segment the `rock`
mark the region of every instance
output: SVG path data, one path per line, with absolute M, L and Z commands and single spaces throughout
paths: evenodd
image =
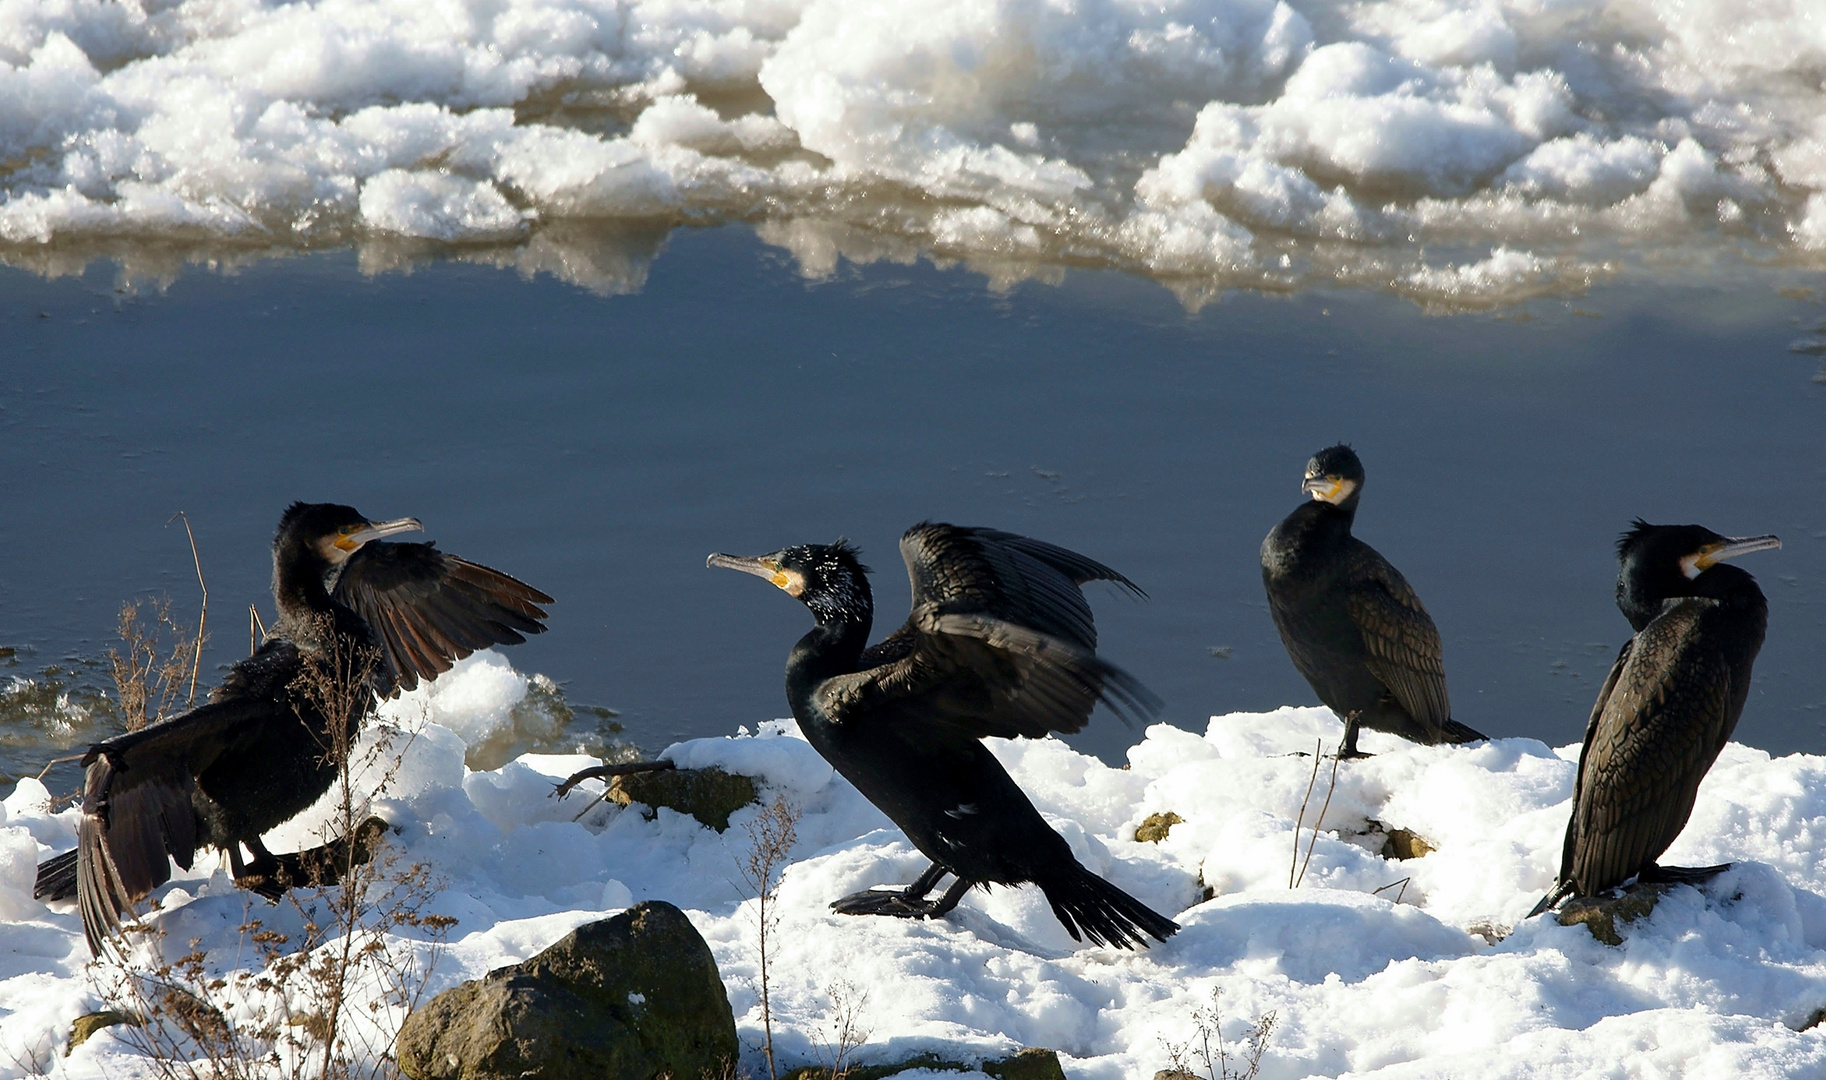
M 73 1023 L 66 1054 L 84 1043 L 96 1033 L 111 1026 L 122 1025 L 142 1026 L 143 1022 L 137 1015 L 116 1010 L 105 1010 L 78 1016 Z
M 732 1012 L 713 958 L 704 940 L 678 908 L 662 901 L 646 901 L 610 919 L 586 924 L 525 963 L 499 969 L 439 995 L 409 1016 L 397 1039 L 400 1070 L 412 1080 L 651 1080 L 663 1076 L 696 1078 L 707 1072 L 716 1076 L 740 1053 Z
M 634 773 L 614 777 L 604 797 L 623 806 L 640 803 L 650 807 L 666 807 L 691 816 L 719 832 L 727 831 L 731 813 L 759 800 L 754 779 L 713 767 L 705 769 L 682 769 Z
M 1155 813 L 1148 816 L 1136 829 L 1135 838 L 1138 842 L 1158 843 L 1166 838 L 1172 826 L 1183 822 L 1182 818 L 1174 812 L 1169 811 L 1162 813 Z
M 1386 859 L 1406 860 L 1423 857 L 1437 849 L 1437 844 L 1405 828 L 1395 828 L 1387 832 L 1381 854 Z
M 1195 1074 L 1180 1070 L 1159 1070 L 1154 1075 L 1153 1080 L 1204 1080 Z
M 1038 1048 L 1027 1048 L 1009 1057 L 996 1061 L 983 1063 L 981 1071 L 1000 1080 L 1066 1080 L 1056 1052 L 1050 1049 Z
M 1659 900 L 1668 891 L 1669 885 L 1654 883 L 1638 883 L 1616 898 L 1576 897 L 1567 901 L 1555 915 L 1562 926 L 1584 925 L 1596 940 L 1612 946 L 1620 946 L 1623 940 L 1617 922 L 1633 922 L 1650 914 Z
M 1008 1057 L 988 1061 L 974 1067 L 960 1060 L 951 1060 L 932 1053 L 921 1053 L 896 1062 L 849 1066 L 843 1072 L 843 1080 L 883 1080 L 911 1070 L 969 1072 L 975 1069 L 1001 1080 L 1066 1080 L 1055 1051 L 1042 1048 L 1026 1048 Z M 832 1070 L 824 1066 L 803 1066 L 780 1075 L 782 1080 L 832 1080 Z

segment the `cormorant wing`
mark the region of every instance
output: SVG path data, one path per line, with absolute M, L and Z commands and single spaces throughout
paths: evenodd
M 79 827 L 76 895 L 91 953 L 100 956 L 104 938 L 119 931 L 123 913 L 130 913 L 132 904 L 170 878 L 169 859 L 189 869 L 197 846 L 194 776 L 234 743 L 238 732 L 277 721 L 274 702 L 242 700 L 207 704 L 172 719 L 93 745 L 82 761 L 86 767 L 82 817 Z
M 1725 657 L 1716 651 L 1691 647 L 1702 615 L 1716 601 L 1690 597 L 1666 605 L 1663 614 L 1636 636 L 1588 736 L 1571 827 L 1577 830 L 1566 877 L 1586 889 L 1621 883 L 1664 852 L 1686 825 L 1701 781 L 1722 747 L 1728 720 L 1732 675 Z
M 1635 644 L 1633 635 L 1621 648 L 1598 695 L 1590 712 L 1575 776 L 1575 786 L 1564 840 L 1561 866 L 1555 888 L 1529 916 L 1539 914 L 1557 901 L 1556 894 L 1572 880 L 1578 836 L 1579 808 L 1585 784 L 1585 776 L 1594 737 L 1611 696 Z
M 368 624 L 380 653 L 376 682 L 381 696 L 415 688 L 421 678 L 430 679 L 450 669 L 454 662 L 492 644 L 521 644 L 525 635 L 543 632 L 544 606 L 553 598 L 503 573 L 437 550 L 434 544 L 375 542 L 365 544 L 344 563 L 331 594 Z
M 1348 602 L 1351 619 L 1360 632 L 1369 655 L 1367 662 L 1372 674 L 1383 683 L 1406 712 L 1423 726 L 1438 732 L 1452 719 L 1438 630 L 1413 589 L 1393 566 L 1367 545 L 1360 546 Z
M 1116 571 L 1060 547 L 994 530 L 924 523 L 909 530 L 900 543 L 912 586 L 913 610 L 906 624 L 862 656 L 862 671 L 824 681 L 817 691 L 819 705 L 835 722 L 864 717 L 891 703 L 895 716 L 917 715 L 976 736 L 1033 737 L 1080 730 L 1100 699 L 1126 721 L 1151 717 L 1160 704 L 1137 679 L 1094 655 L 1096 634 L 1089 607 L 1077 586 L 1088 580 L 1111 580 L 1139 594 L 1140 590 Z

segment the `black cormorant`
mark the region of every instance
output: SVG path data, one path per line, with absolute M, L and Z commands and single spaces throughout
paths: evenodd
M 873 619 L 872 593 L 855 549 L 846 543 L 798 546 L 756 558 L 711 554 L 707 564 L 763 576 L 811 609 L 817 625 L 794 646 L 785 668 L 788 700 L 806 738 L 836 769 L 901 828 L 933 865 L 906 889 L 858 892 L 831 905 L 842 913 L 941 918 L 975 885 L 1035 883 L 1073 939 L 1129 948 L 1176 933 L 1178 926 L 1083 867 L 980 740 L 985 736 L 1034 737 L 1081 730 L 1099 700 L 1123 716 L 1151 716 L 1159 704 L 1133 677 L 1095 656 L 1096 636 L 1090 608 L 1078 586 L 1090 580 L 1108 580 L 1139 594 L 1139 588 L 1107 566 L 1053 545 L 994 530 L 925 523 L 908 530 L 900 544 L 912 584 L 912 612 L 904 625 L 872 648 L 865 648 Z M 957 880 L 936 902 L 926 898 L 947 872 Z
M 1529 915 L 1539 915 L 1570 895 L 1597 895 L 1630 880 L 1697 882 L 1728 867 L 1664 868 L 1655 863 L 1687 824 L 1700 783 L 1733 732 L 1746 701 L 1753 665 L 1767 627 L 1767 602 L 1751 575 L 1722 561 L 1739 555 L 1781 546 L 1776 536 L 1730 539 L 1697 525 L 1657 526 L 1639 520 L 1619 541 L 1618 605 L 1637 633 L 1624 645 L 1592 709 L 1582 749 L 1560 871 L 1554 887 Z
M 197 848 L 225 849 L 235 878 L 271 897 L 285 890 L 281 862 L 264 847 L 260 836 L 312 805 L 335 781 L 331 724 L 359 725 L 373 701 L 359 689 L 346 694 L 347 716 L 325 716 L 325 694 L 313 693 L 305 677 L 319 659 L 365 674 L 368 687 L 383 699 L 448 670 L 454 661 L 490 645 L 523 642 L 525 634 L 542 632 L 548 596 L 504 574 L 439 551 L 432 544 L 373 542 L 421 526 L 411 518 L 375 524 L 347 505 L 295 503 L 284 513 L 273 540 L 273 593 L 279 617 L 273 633 L 253 655 L 235 665 L 204 706 L 92 746 L 83 759 L 86 771 L 78 847 L 40 866 L 35 895 L 52 900 L 77 896 L 88 943 L 96 955 L 135 902 L 169 879 L 171 859 L 188 870 Z M 244 865 L 240 847 L 253 855 Z
M 1486 737 L 1452 719 L 1438 631 L 1411 586 L 1385 558 L 1350 533 L 1365 475 L 1357 455 L 1348 446 L 1338 445 L 1319 451 L 1308 463 L 1302 490 L 1312 497 L 1270 531 L 1261 548 L 1263 578 L 1273 620 L 1292 661 L 1323 702 L 1346 722 L 1340 757 L 1356 757 L 1359 728 L 1370 728 L 1427 744 L 1472 742 Z

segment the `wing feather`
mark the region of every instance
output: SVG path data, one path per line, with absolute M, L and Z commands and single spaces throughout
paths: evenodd
M 1354 582 L 1349 599 L 1349 612 L 1368 650 L 1368 667 L 1412 718 L 1433 732 L 1442 731 L 1452 716 L 1438 630 L 1413 589 L 1396 569 L 1366 544 L 1359 552 L 1359 573 L 1351 575 Z
M 349 558 L 335 582 L 333 597 L 353 610 L 370 626 L 381 652 L 380 675 L 382 695 L 415 688 L 420 679 L 431 679 L 448 670 L 454 662 L 490 645 L 524 643 L 525 635 L 543 632 L 551 597 L 506 574 L 437 550 L 434 544 L 370 542 Z
M 927 522 L 911 528 L 900 543 L 912 588 L 914 609 L 906 624 L 864 654 L 860 672 L 824 681 L 817 692 L 820 708 L 836 722 L 875 714 L 904 715 L 908 710 L 971 736 L 1026 737 L 1081 730 L 1099 701 L 1128 723 L 1154 716 L 1161 704 L 1136 678 L 1095 655 L 1096 632 L 1090 609 L 1078 586 L 1090 580 L 1109 580 L 1139 593 L 1132 582 L 1108 567 L 1060 547 L 994 530 L 966 528 Z

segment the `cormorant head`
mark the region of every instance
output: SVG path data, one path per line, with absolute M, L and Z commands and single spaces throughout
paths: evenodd
M 274 536 L 275 555 L 287 549 L 311 553 L 331 566 L 338 566 L 368 541 L 423 528 L 416 518 L 403 518 L 385 522 L 372 522 L 350 506 L 335 504 L 310 504 L 295 501 L 284 513 Z
M 1620 569 L 1617 587 L 1617 603 L 1635 629 L 1640 630 L 1659 614 L 1662 603 L 1671 597 L 1694 595 L 1700 587 L 1699 579 L 1727 559 L 1752 552 L 1781 547 L 1780 539 L 1772 535 L 1738 538 L 1729 538 L 1699 525 L 1654 525 L 1637 518 L 1629 531 L 1621 535 L 1617 544 Z
M 799 545 L 758 557 L 735 556 L 719 553 L 709 555 L 706 566 L 737 570 L 767 579 L 776 586 L 806 604 L 820 622 L 869 620 L 872 616 L 872 594 L 867 580 L 868 568 L 859 561 L 857 549 L 846 540 L 840 539 L 832 544 Z
M 1339 444 L 1318 451 L 1307 464 L 1302 490 L 1315 500 L 1337 505 L 1343 505 L 1353 500 L 1363 483 L 1365 475 L 1361 462 L 1349 445 Z

